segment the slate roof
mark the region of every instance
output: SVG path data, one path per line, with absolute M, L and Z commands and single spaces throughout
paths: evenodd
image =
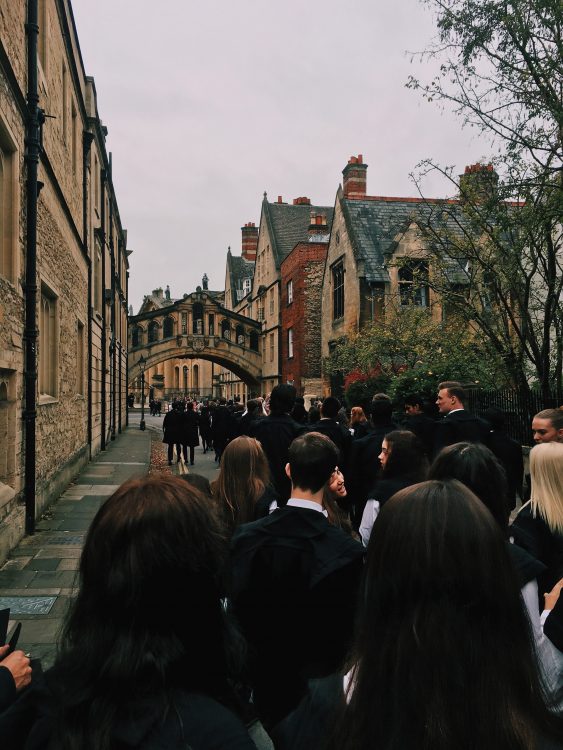
M 344 217 L 356 260 L 363 262 L 365 278 L 369 282 L 382 283 L 390 281 L 385 258 L 395 250 L 397 236 L 407 231 L 412 223 L 418 221 L 424 226 L 431 221 L 436 227 L 445 228 L 453 234 L 459 234 L 465 220 L 457 202 L 451 201 L 438 201 L 431 203 L 421 199 L 405 198 L 368 197 L 364 199 L 346 199 L 341 196 L 341 202 Z M 465 270 L 465 258 L 458 261 L 451 259 L 446 262 L 445 272 L 450 282 L 462 284 L 468 282 L 468 276 Z
M 331 229 L 334 211 L 333 207 L 303 204 L 297 205 L 281 203 L 270 203 L 264 200 L 263 207 L 270 230 L 272 241 L 272 248 L 277 268 L 298 243 L 307 241 L 310 222 L 312 212 L 325 214 L 327 219 L 327 234 Z
M 248 278 L 253 279 L 254 276 L 255 262 L 247 260 L 241 256 L 233 256 L 229 250 L 227 258 L 228 267 L 230 278 L 232 303 L 233 307 L 244 297 L 243 286 L 243 279 Z

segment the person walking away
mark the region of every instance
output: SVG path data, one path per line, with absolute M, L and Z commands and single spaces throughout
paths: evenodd
M 359 582 L 363 564 L 363 547 L 345 532 L 330 524 L 323 511 L 323 493 L 336 468 L 337 449 L 327 437 L 318 433 L 308 433 L 298 437 L 290 444 L 287 471 L 292 486 L 291 497 L 285 506 L 276 510 L 267 517 L 239 527 L 232 538 L 230 561 L 230 596 L 233 609 L 249 645 L 251 657 L 249 668 L 257 710 L 266 726 L 272 726 L 295 707 L 305 692 L 308 679 L 329 674 L 341 666 L 347 652 L 352 634 Z
M 176 446 L 177 462 L 179 462 L 182 448 L 181 443 L 182 435 L 181 420 L 182 422 L 181 404 L 175 403 L 172 409 L 165 414 L 163 421 L 163 442 L 168 445 L 167 455 L 168 459 L 168 465 L 172 465 L 173 459 L 174 446 Z
M 199 435 L 198 433 L 199 419 L 193 407 L 193 402 L 189 401 L 186 406 L 186 411 L 182 414 L 182 418 L 180 426 L 181 441 L 184 459 L 187 464 L 188 458 L 187 454 L 189 449 L 189 455 L 190 465 L 194 465 L 195 446 L 199 446 Z

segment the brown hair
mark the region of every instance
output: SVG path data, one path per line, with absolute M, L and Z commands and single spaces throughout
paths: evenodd
M 211 484 L 213 496 L 217 503 L 219 512 L 224 519 L 228 528 L 232 532 L 238 525 L 255 520 L 255 505 L 263 494 L 270 481 L 269 467 L 267 459 L 261 445 L 256 439 L 245 436 L 240 436 L 229 442 L 221 457 L 219 477 Z
M 467 395 L 466 391 L 463 387 L 459 381 L 446 381 L 439 383 L 438 389 L 440 390 L 444 389 L 447 390 L 449 395 L 455 397 L 463 404 L 467 401 Z

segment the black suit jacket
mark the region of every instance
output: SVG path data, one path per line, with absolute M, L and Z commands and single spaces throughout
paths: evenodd
M 488 445 L 488 440 L 490 429 L 489 424 L 484 420 L 476 416 L 465 410 L 457 410 L 447 415 L 442 419 L 436 423 L 435 429 L 434 448 L 434 456 L 444 447 L 459 442 L 478 442 Z
M 250 437 L 254 437 L 260 442 L 269 462 L 272 483 L 280 499 L 281 504 L 285 504 L 289 498 L 291 490 L 291 483 L 285 472 L 285 467 L 288 462 L 288 449 L 293 439 L 306 431 L 305 426 L 299 424 L 288 415 L 271 415 L 250 424 L 247 433 Z
M 258 710 L 268 724 L 275 723 L 296 706 L 305 691 L 308 678 L 329 674 L 342 666 L 352 637 L 357 595 L 363 564 L 363 547 L 340 529 L 330 525 L 325 516 L 318 511 L 285 506 L 262 519 L 238 528 L 232 539 L 230 565 L 230 596 L 233 608 L 250 648 L 250 670 Z
M 349 465 L 345 477 L 348 494 L 354 504 L 353 520 L 356 530 L 359 526 L 369 491 L 373 488 L 380 474 L 380 462 L 378 457 L 381 452 L 382 443 L 386 434 L 397 428 L 392 422 L 376 425 L 365 437 L 352 442 Z
M 514 509 L 516 505 L 516 493 L 522 497 L 522 487 L 524 471 L 522 447 L 517 441 L 509 437 L 507 434 L 500 431 L 491 431 L 489 434 L 488 445 L 504 468 L 507 476 L 508 484 L 510 509 Z

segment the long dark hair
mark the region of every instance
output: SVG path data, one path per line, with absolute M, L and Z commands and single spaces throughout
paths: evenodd
M 437 480 L 456 479 L 464 484 L 486 505 L 501 528 L 507 533 L 510 512 L 508 498 L 508 485 L 505 470 L 491 450 L 484 445 L 479 443 L 459 442 L 443 448 L 434 460 L 430 468 L 428 478 Z
M 270 482 L 269 464 L 260 442 L 248 436 L 240 436 L 228 443 L 221 457 L 219 476 L 211 485 L 213 495 L 217 503 L 219 513 L 231 535 L 238 525 L 255 520 L 257 501 L 261 498 Z
M 370 540 L 353 657 L 353 670 L 348 702 L 333 734 L 330 747 L 336 750 L 472 750 L 483 747 L 499 750 L 531 750 L 541 732 L 556 735 L 557 722 L 548 715 L 539 681 L 531 633 L 520 597 L 519 587 L 501 530 L 485 507 L 463 484 L 456 481 L 427 481 L 400 491 L 384 505 L 374 525 Z
M 390 448 L 390 452 L 385 467 L 381 470 L 381 479 L 401 478 L 410 479 L 413 483 L 425 479 L 428 471 L 428 462 L 422 445 L 417 436 L 409 430 L 395 430 L 386 434 L 385 438 Z
M 57 699 L 58 713 L 55 730 L 56 747 L 68 750 L 101 750 L 112 747 L 112 732 L 117 718 L 124 715 L 126 704 L 149 698 L 151 706 L 162 706 L 163 715 L 169 703 L 170 691 L 176 688 L 216 694 L 229 672 L 228 637 L 218 586 L 218 572 L 224 563 L 226 543 L 203 495 L 179 478 L 161 476 L 126 482 L 101 507 L 90 526 L 80 562 L 80 589 L 65 625 L 60 648 L 50 679 Z

